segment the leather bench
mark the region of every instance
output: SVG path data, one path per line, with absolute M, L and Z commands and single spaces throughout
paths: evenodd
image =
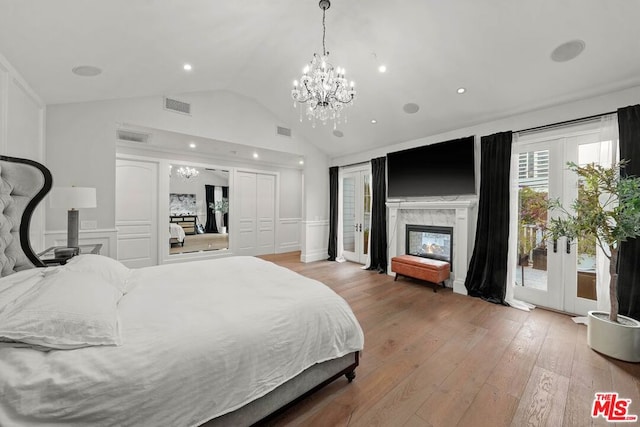
M 391 258 L 391 270 L 396 273 L 394 281 L 400 276 L 404 276 L 427 281 L 436 284 L 441 284 L 445 288 L 445 280 L 450 277 L 450 263 L 442 261 L 410 255 L 402 255 Z M 434 292 L 437 292 L 437 287 L 434 287 Z

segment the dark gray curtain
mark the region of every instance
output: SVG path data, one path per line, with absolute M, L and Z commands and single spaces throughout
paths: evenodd
M 209 185 L 205 185 L 205 198 L 207 217 L 206 215 L 205 233 L 217 233 L 218 231 L 216 222 L 215 217 L 215 212 L 210 207 L 210 203 L 214 203 L 214 196 L 215 186 Z
M 465 282 L 468 294 L 494 303 L 505 304 L 509 229 L 509 203 L 512 132 L 510 131 L 481 137 L 481 147 L 480 190 L 477 225 L 474 249 Z
M 222 198 L 228 200 L 229 194 L 229 187 L 227 186 L 222 186 Z M 228 213 L 224 213 L 226 214 L 223 214 L 223 219 L 224 225 L 227 229 L 228 234 L 230 229 L 229 224 Z
M 636 319 L 640 321 L 640 267 L 640 239 L 631 239 L 621 244 L 618 262 L 618 289 L 619 313 Z M 629 164 L 623 169 L 622 173 L 631 176 L 640 176 L 640 104 L 618 109 L 619 142 L 621 159 L 629 160 Z
M 339 167 L 335 166 L 329 168 L 329 188 L 330 192 L 329 197 L 329 229 L 328 252 L 328 261 L 335 261 L 337 254 L 337 238 L 338 216 L 338 201 Z
M 372 177 L 372 196 L 370 238 L 370 258 L 371 262 L 368 270 L 376 270 L 380 273 L 386 273 L 387 269 L 387 227 L 386 198 L 386 157 L 371 159 Z

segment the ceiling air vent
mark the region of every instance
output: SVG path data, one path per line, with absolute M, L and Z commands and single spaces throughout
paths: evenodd
M 117 138 L 124 141 L 140 143 L 147 143 L 149 136 L 149 134 L 127 130 L 117 130 Z
M 190 115 L 191 113 L 191 104 L 180 101 L 171 98 L 165 97 L 164 100 L 164 108 L 167 110 Z
M 279 126 L 277 126 L 277 134 L 280 135 L 284 136 L 291 137 L 291 129 Z

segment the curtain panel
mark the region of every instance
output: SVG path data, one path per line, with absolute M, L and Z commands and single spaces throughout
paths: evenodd
M 227 230 L 227 235 L 229 232 L 229 226 L 228 213 L 224 213 L 222 217 L 223 219 L 223 226 L 226 226 Z M 222 198 L 228 200 L 229 196 L 229 187 L 227 186 L 222 186 Z
M 328 261 L 335 261 L 337 256 L 338 246 L 337 238 L 338 216 L 338 197 L 339 175 L 339 166 L 329 167 L 329 187 L 330 191 L 329 208 L 329 229 L 328 252 Z
M 368 270 L 376 270 L 380 273 L 387 273 L 387 223 L 386 200 L 386 157 L 371 159 L 372 179 L 372 196 L 371 217 L 370 240 L 370 262 Z
M 218 231 L 215 216 L 215 212 L 210 208 L 210 204 L 215 202 L 214 198 L 215 186 L 211 185 L 205 185 L 205 194 L 206 212 L 206 216 L 205 233 L 218 233 Z
M 622 243 L 620 247 L 618 263 L 618 289 L 619 313 L 640 321 L 640 268 L 638 267 L 640 258 L 640 239 L 635 238 Z M 630 161 L 622 172 L 624 175 L 635 176 L 640 176 L 640 104 L 618 109 L 619 144 L 620 148 L 620 158 Z
M 465 282 L 465 286 L 470 296 L 478 297 L 494 303 L 505 304 L 509 232 L 510 168 L 511 158 L 512 132 L 510 131 L 481 137 L 481 178 L 477 225 L 474 248 Z

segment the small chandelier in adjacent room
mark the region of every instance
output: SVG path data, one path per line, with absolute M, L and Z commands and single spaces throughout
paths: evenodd
M 197 169 L 193 168 L 186 166 L 188 167 L 181 167 L 177 169 L 177 173 L 179 177 L 185 180 L 189 180 L 197 178 L 200 172 Z
M 334 130 L 343 119 L 341 113 L 344 107 L 352 104 L 356 93 L 354 89 L 354 81 L 348 83 L 345 77 L 345 70 L 338 67 L 334 68 L 328 59 L 329 54 L 325 47 L 325 36 L 326 32 L 325 19 L 326 10 L 330 7 L 330 0 L 320 0 L 319 5 L 323 12 L 323 24 L 322 55 L 314 54 L 312 61 L 304 69 L 300 81 L 294 81 L 294 86 L 291 93 L 295 107 L 298 102 L 306 105 L 306 116 L 311 121 L 314 128 L 317 119 L 324 124 L 330 119 L 334 122 Z M 302 112 L 300 118 L 302 119 Z

